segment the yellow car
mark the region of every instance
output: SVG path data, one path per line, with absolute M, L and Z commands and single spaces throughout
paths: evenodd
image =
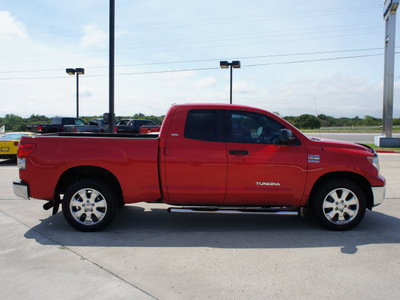
M 16 158 L 19 142 L 21 137 L 24 136 L 32 135 L 35 133 L 27 132 L 11 132 L 5 134 L 0 137 L 0 159 L 12 158 Z

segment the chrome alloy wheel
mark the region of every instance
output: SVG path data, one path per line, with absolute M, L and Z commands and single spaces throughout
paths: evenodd
M 105 217 L 107 210 L 107 203 L 104 197 L 100 192 L 95 189 L 89 188 L 85 188 L 78 191 L 73 195 L 69 205 L 70 210 L 71 214 L 76 221 L 81 224 L 86 225 L 93 225 L 97 224 Z
M 346 224 L 352 221 L 357 216 L 359 209 L 360 204 L 358 199 L 355 193 L 348 189 L 344 188 L 338 188 L 331 191 L 325 198 L 323 202 L 323 212 L 327 220 L 334 224 L 341 225 Z

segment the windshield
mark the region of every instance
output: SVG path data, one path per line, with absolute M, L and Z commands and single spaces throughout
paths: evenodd
M 8 133 L 4 135 L 0 138 L 2 140 L 18 140 L 22 137 L 20 136 L 28 136 L 28 134 L 12 133 Z

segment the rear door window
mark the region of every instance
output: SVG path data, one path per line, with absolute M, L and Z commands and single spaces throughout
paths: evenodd
M 219 127 L 218 114 L 218 110 L 192 110 L 188 112 L 186 122 L 184 136 L 186 138 L 199 140 L 206 141 L 220 141 Z

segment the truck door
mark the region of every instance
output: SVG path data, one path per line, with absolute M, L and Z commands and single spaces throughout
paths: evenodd
M 305 187 L 307 172 L 307 156 L 305 147 L 300 140 L 290 145 L 282 145 L 279 140 L 280 130 L 286 127 L 269 116 L 252 112 L 240 111 L 229 111 L 227 116 L 228 136 L 227 150 L 228 162 L 227 194 L 224 204 L 229 205 L 295 205 L 301 200 Z
M 175 111 L 168 133 L 165 150 L 165 183 L 168 195 L 164 195 L 166 202 L 177 204 L 223 204 L 226 191 L 227 157 L 226 152 L 226 144 L 223 140 L 221 127 L 222 121 L 220 117 L 221 111 L 214 109 L 194 109 L 180 108 Z

